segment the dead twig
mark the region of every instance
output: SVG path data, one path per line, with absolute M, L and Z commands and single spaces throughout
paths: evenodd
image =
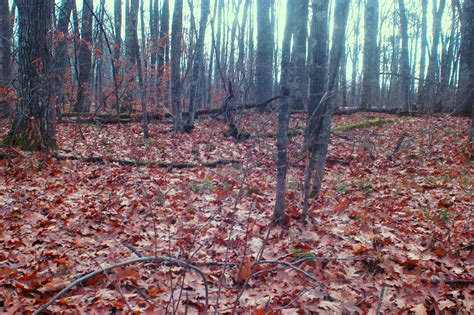
M 33 313 L 33 315 L 38 315 L 45 310 L 57 300 L 66 293 L 79 284 L 89 279 L 119 267 L 121 267 L 137 263 L 159 261 L 165 261 L 172 264 L 185 268 L 191 269 L 195 271 L 200 275 L 203 280 L 205 291 L 205 314 L 209 313 L 208 312 L 208 284 L 207 279 L 204 273 L 197 267 L 182 260 L 170 257 L 164 256 L 149 256 L 145 257 L 139 257 L 114 264 L 105 267 L 98 270 L 93 271 L 84 275 L 77 279 L 72 282 L 59 292 L 53 297 L 45 304 L 44 304 Z

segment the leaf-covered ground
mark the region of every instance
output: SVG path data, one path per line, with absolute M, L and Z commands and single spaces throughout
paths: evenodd
M 271 225 L 275 180 L 275 139 L 268 135 L 275 131 L 276 121 L 274 116 L 253 114 L 244 118 L 241 125 L 254 136 L 240 143 L 223 136 L 224 123 L 213 120 L 199 120 L 192 134 L 172 135 L 169 124 L 155 122 L 150 125 L 151 140 L 142 141 L 140 124 L 96 125 L 59 124 L 57 139 L 63 156 L 104 157 L 104 165 L 76 160 L 60 160 L 39 154 L 14 151 L 0 161 L 0 313 L 32 312 L 79 276 L 134 257 L 159 255 L 185 260 L 199 267 L 207 278 L 210 310 L 225 314 L 234 311 L 249 313 L 332 313 L 353 312 L 375 314 L 378 308 L 385 313 L 436 313 L 467 314 L 473 310 L 473 209 L 474 169 L 468 153 L 469 119 L 457 117 L 391 117 L 394 121 L 378 125 L 337 131 L 332 139 L 321 199 L 311 203 L 311 220 L 305 225 L 299 220 L 305 159 L 301 134 L 291 138 L 288 184 L 288 221 L 284 227 Z M 205 311 L 205 289 L 200 274 L 162 261 L 129 265 L 95 277 L 74 288 L 48 308 L 51 313 L 92 312 L 194 313 Z M 182 169 L 117 165 L 112 159 L 197 164 L 225 159 L 239 160 L 240 164 Z M 356 114 L 335 117 L 334 127 L 358 123 L 381 115 Z M 296 115 L 292 120 L 293 131 L 304 127 L 304 117 Z M 1 121 L 0 136 L 7 132 L 7 121 Z M 405 132 L 399 153 L 394 153 L 397 143 Z

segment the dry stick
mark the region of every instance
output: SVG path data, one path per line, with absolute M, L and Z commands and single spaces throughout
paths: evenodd
M 114 264 L 105 267 L 94 271 L 82 276 L 71 283 L 59 292 L 45 304 L 44 304 L 33 313 L 33 315 L 38 315 L 45 310 L 57 300 L 66 293 L 74 287 L 79 284 L 95 276 L 116 268 L 125 266 L 130 265 L 136 263 L 147 262 L 151 262 L 156 260 L 161 261 L 166 261 L 172 264 L 177 265 L 184 268 L 188 268 L 194 270 L 200 275 L 203 280 L 205 291 L 205 314 L 209 313 L 208 312 L 208 284 L 207 279 L 204 273 L 197 267 L 182 260 L 166 256 L 148 256 L 144 257 L 139 257 Z
M 231 243 L 232 233 L 235 226 L 236 225 L 237 207 L 241 200 L 243 193 L 245 182 L 247 178 L 250 167 L 248 163 L 244 171 L 240 185 L 239 190 L 234 203 L 232 211 L 231 225 L 229 229 L 228 237 L 224 259 L 226 263 L 228 260 Z M 226 268 L 227 270 L 227 265 L 225 265 L 220 278 L 217 295 L 216 302 L 215 310 L 215 314 L 217 314 L 219 308 L 219 304 L 220 296 L 225 276 Z M 249 153 L 250 151 L 246 152 Z
M 383 301 L 384 294 L 386 285 L 384 282 L 382 285 L 382 287 L 380 295 L 379 300 L 376 311 L 376 315 L 380 315 L 381 314 L 380 312 Z
M 87 157 L 64 155 L 52 155 L 56 158 L 60 160 L 76 160 L 86 162 L 91 162 L 101 164 L 105 164 L 105 162 L 116 163 L 122 166 L 154 166 L 163 168 L 178 169 L 195 168 L 200 166 L 207 167 L 216 167 L 224 165 L 233 164 L 240 164 L 240 161 L 234 160 L 223 159 L 210 162 L 186 163 L 170 163 L 158 161 L 144 161 L 130 160 L 112 159 L 108 159 L 101 157 Z

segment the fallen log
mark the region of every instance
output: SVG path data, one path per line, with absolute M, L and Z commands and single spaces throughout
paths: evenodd
M 129 123 L 140 122 L 142 118 L 141 116 L 119 115 L 121 116 L 107 115 L 97 115 L 93 116 L 87 115 L 82 115 L 79 113 L 64 113 L 59 116 L 59 122 L 64 123 L 79 123 L 102 124 Z M 274 101 L 279 99 L 281 96 L 275 96 L 265 101 L 254 104 L 243 104 L 232 107 L 230 110 L 234 111 L 254 109 L 265 107 Z M 217 116 L 223 114 L 226 110 L 222 107 L 218 108 L 205 109 L 196 111 L 195 117 L 206 116 Z M 164 113 L 160 114 L 152 113 L 148 113 L 147 117 L 152 120 L 160 120 L 172 117 L 171 113 Z M 189 117 L 189 112 L 182 112 L 183 117 Z M 72 117 L 76 119 L 63 119 Z
M 153 166 L 163 168 L 176 169 L 180 169 L 195 168 L 200 166 L 213 168 L 224 165 L 236 165 L 241 163 L 236 160 L 222 159 L 210 162 L 188 163 L 170 163 L 158 161 L 145 161 L 133 160 L 111 159 L 106 159 L 102 157 L 85 157 L 70 155 L 55 155 L 53 156 L 59 160 L 74 160 L 92 163 L 104 164 L 108 162 L 109 163 L 116 163 L 122 166 Z

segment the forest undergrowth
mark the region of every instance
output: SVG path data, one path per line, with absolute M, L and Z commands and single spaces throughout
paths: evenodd
M 150 139 L 143 141 L 140 123 L 101 125 L 64 123 L 57 126 L 58 150 L 52 153 L 31 153 L 3 148 L 0 165 L 0 313 L 33 312 L 82 274 L 137 257 L 164 256 L 178 260 L 186 265 L 163 259 L 118 267 L 82 282 L 58 298 L 47 310 L 53 313 L 87 312 L 110 313 L 136 312 L 152 314 L 173 313 L 234 312 L 259 314 L 332 313 L 354 312 L 363 313 L 467 314 L 473 310 L 473 211 L 474 167 L 469 152 L 469 118 L 450 116 L 403 117 L 364 113 L 335 117 L 328 161 L 320 199 L 311 201 L 310 218 L 306 224 L 300 220 L 305 161 L 303 135 L 295 133 L 290 142 L 287 205 L 288 220 L 283 226 L 271 224 L 275 193 L 276 159 L 275 139 L 267 135 L 275 130 L 276 116 L 251 113 L 241 121 L 241 126 L 253 136 L 241 142 L 224 137 L 225 123 L 211 119 L 200 119 L 192 133 L 172 134 L 170 124 L 156 121 L 150 123 Z M 292 117 L 292 131 L 305 126 L 305 116 L 297 114 Z M 159 162 L 163 164 L 146 166 L 119 164 L 117 160 Z M 384 124 L 358 124 L 375 118 L 383 118 Z M 0 138 L 6 134 L 8 122 L 1 121 Z M 223 160 L 213 168 L 204 164 Z M 189 265 L 196 266 L 201 273 L 188 269 Z M 102 158 L 98 160 L 83 160 L 87 157 Z

